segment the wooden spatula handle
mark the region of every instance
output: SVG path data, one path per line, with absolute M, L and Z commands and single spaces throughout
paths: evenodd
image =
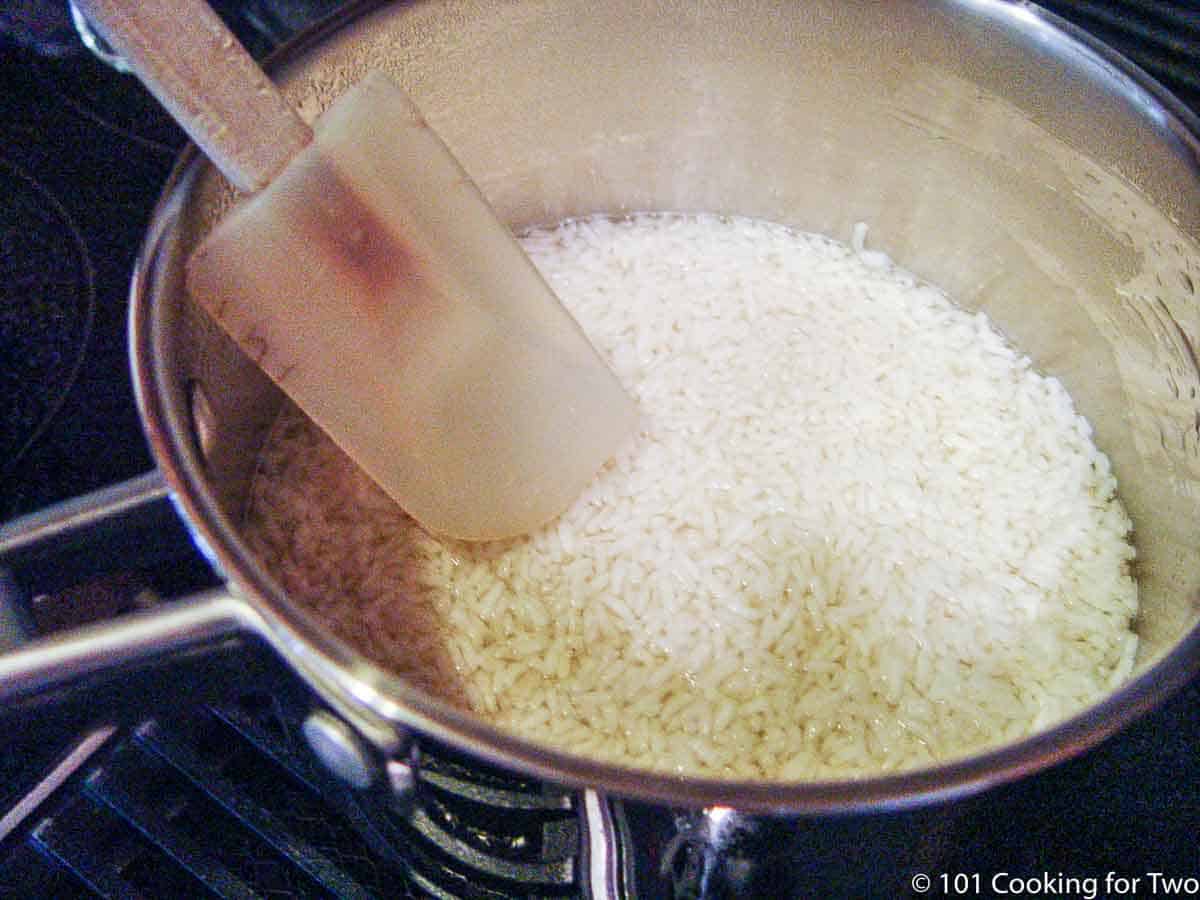
M 312 137 L 311 129 L 296 115 L 266 75 L 213 10 L 202 0 L 76 0 L 78 6 L 113 49 L 125 58 L 143 82 L 216 166 L 241 190 L 256 190 L 265 186 Z

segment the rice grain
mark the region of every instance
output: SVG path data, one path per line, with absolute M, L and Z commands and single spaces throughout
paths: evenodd
M 293 408 L 284 412 L 265 451 L 248 518 L 250 542 L 288 591 L 379 664 L 525 738 L 608 761 L 693 775 L 769 779 L 841 777 L 899 770 L 959 756 L 1043 727 L 1097 699 L 1129 673 L 1136 651 L 1130 531 L 1109 466 L 1061 384 L 1040 374 L 978 313 L 969 313 L 864 245 L 867 232 L 856 230 L 852 247 L 758 221 L 710 216 L 644 215 L 623 220 L 587 219 L 524 235 L 524 247 L 642 407 L 643 427 L 563 517 L 526 538 L 479 546 L 431 538 L 394 506 Z

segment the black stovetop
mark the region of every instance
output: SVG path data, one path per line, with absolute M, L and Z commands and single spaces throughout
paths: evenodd
M 132 399 L 125 344 L 128 277 L 147 218 L 184 138 L 136 84 L 75 48 L 63 11 L 42 17 L 41 45 L 0 37 L 0 522 L 152 469 Z M 278 698 L 248 696 L 105 737 L 95 759 L 66 781 L 76 793 L 45 800 L 45 808 L 0 842 L 0 895 L 175 897 L 203 889 L 224 896 L 392 895 L 445 896 L 473 893 L 466 881 L 421 885 L 403 876 L 405 855 L 362 837 L 361 812 L 347 806 L 296 753 Z M 903 895 L 919 867 L 933 878 L 932 895 L 989 893 L 994 875 L 1035 879 L 1047 896 L 1086 896 L 1087 885 L 1063 880 L 1097 877 L 1098 896 L 1117 894 L 1105 874 L 1140 879 L 1141 895 L 1151 895 L 1151 875 L 1200 877 L 1200 683 L 1193 683 L 1165 706 L 1081 758 L 978 797 L 919 813 L 794 824 L 770 874 L 755 874 L 727 860 L 712 896 L 764 892 L 770 877 L 777 896 Z M 1121 48 L 1200 111 L 1200 13 L 1191 2 L 1051 2 L 1045 4 Z M 85 737 L 63 724 L 33 723 L 0 739 L 0 823 L 33 769 L 52 769 Z M 228 15 L 255 51 L 264 50 L 323 4 L 249 3 Z M 203 803 L 253 810 L 226 830 L 204 828 Z M 150 843 L 163 860 L 201 859 L 201 875 L 147 869 Z M 72 851 L 91 861 L 100 850 L 113 851 L 90 880 L 54 854 Z M 165 788 L 150 796 L 164 771 L 187 772 L 192 807 Z M 257 767 L 284 772 L 290 795 L 266 796 Z M 642 884 L 646 896 L 684 896 L 668 874 Z M 0 30 L 16 27 L 33 2 L 19 2 L 0 14 Z M 133 793 L 115 778 L 135 764 L 146 767 Z M 168 839 L 148 836 L 145 823 L 171 817 Z M 497 880 L 478 885 L 480 897 L 504 894 Z M 214 782 L 191 777 L 208 768 L 225 773 Z M 663 818 L 643 810 L 646 830 L 658 827 Z M 124 822 L 125 836 L 118 841 L 107 820 Z M 273 839 L 269 827 L 292 828 L 291 837 Z M 151 810 L 148 818 L 129 815 L 129 805 Z M 442 805 L 468 802 L 452 790 Z M 279 866 L 308 866 L 294 878 Z M 629 806 L 630 821 L 638 822 L 640 807 Z M 405 832 L 414 844 L 434 839 Z M 232 875 L 205 882 L 203 872 Z

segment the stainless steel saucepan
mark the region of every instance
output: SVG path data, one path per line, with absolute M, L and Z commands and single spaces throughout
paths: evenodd
M 313 115 L 368 68 L 385 68 L 406 87 L 503 216 L 516 228 L 596 212 L 701 210 L 750 215 L 848 239 L 855 222 L 868 222 L 874 244 L 972 309 L 982 309 L 1046 372 L 1063 380 L 1111 460 L 1135 528 L 1141 598 L 1141 653 L 1133 677 L 1096 706 L 1039 734 L 979 755 L 920 771 L 847 781 L 764 784 L 683 778 L 630 770 L 555 751 L 498 731 L 374 666 L 294 603 L 245 549 L 238 522 L 258 450 L 281 396 L 185 296 L 181 269 L 190 249 L 228 199 L 228 190 L 194 153 L 184 154 L 157 208 L 134 276 L 131 353 L 140 409 L 161 477 L 182 519 L 225 581 L 223 588 L 104 626 L 27 646 L 0 659 L 0 702 L 42 710 L 96 682 L 165 692 L 173 659 L 184 661 L 225 640 L 265 642 L 329 704 L 309 725 L 315 744 L 352 784 L 405 791 L 413 780 L 412 737 L 430 736 L 483 759 L 560 783 L 680 806 L 726 806 L 750 812 L 816 813 L 897 807 L 967 793 L 1032 772 L 1095 744 L 1165 698 L 1200 668 L 1200 395 L 1195 339 L 1200 331 L 1200 122 L 1125 60 L 1028 4 L 995 0 L 653 2 L 431 0 L 397 5 L 360 4 L 286 48 L 273 69 L 293 104 Z M 153 478 L 5 528 L 1 545 L 15 556 L 158 489 Z

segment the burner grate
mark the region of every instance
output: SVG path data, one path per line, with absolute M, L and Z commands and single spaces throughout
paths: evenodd
M 37 799 L 38 806 L 0 842 L 0 895 L 19 897 L 175 897 L 205 893 L 217 897 L 341 897 L 482 898 L 578 896 L 579 823 L 573 797 L 524 780 L 430 754 L 430 781 L 424 784 L 407 819 L 386 800 L 349 791 L 318 767 L 289 723 L 300 720 L 292 707 L 299 696 L 248 694 L 235 703 L 144 722 L 130 731 L 100 732 L 61 784 Z M 60 773 L 71 754 L 26 758 L 26 764 Z
M 290 890 L 305 882 L 343 897 L 369 896 L 364 886 L 381 885 L 386 875 L 379 864 L 364 853 L 342 851 L 361 842 L 350 827 L 330 818 L 326 806 L 308 784 L 298 784 L 290 774 L 235 743 L 229 753 L 214 746 L 206 754 L 175 733 L 152 722 L 138 730 L 137 740 L 144 753 L 128 772 L 101 785 L 103 800 L 113 806 L 112 792 L 120 803 L 130 784 L 137 784 L 139 796 L 155 783 L 147 776 L 155 771 L 155 761 L 167 769 L 162 775 L 166 790 L 158 797 L 129 797 L 143 806 L 130 809 L 129 821 L 148 823 L 155 836 L 169 836 L 174 825 L 180 863 L 199 871 L 205 863 L 192 853 L 187 840 L 195 836 L 200 846 L 218 851 L 249 883 L 265 885 L 273 891 Z M 179 809 L 170 821 L 155 820 L 155 807 L 165 804 L 167 816 Z M 207 882 L 225 878 L 221 871 L 206 876 Z
M 117 898 L 183 896 L 197 887 L 181 871 L 156 859 L 159 853 L 154 844 L 142 838 L 137 831 L 125 828 L 117 817 L 79 795 L 34 830 L 32 841 L 45 858 L 61 867 L 77 880 L 78 887 L 89 889 L 99 896 Z
M 1200 24 L 1200 9 L 1171 0 L 1038 0 L 1039 5 L 1077 25 L 1120 52 L 1143 69 L 1194 110 L 1200 111 Z

